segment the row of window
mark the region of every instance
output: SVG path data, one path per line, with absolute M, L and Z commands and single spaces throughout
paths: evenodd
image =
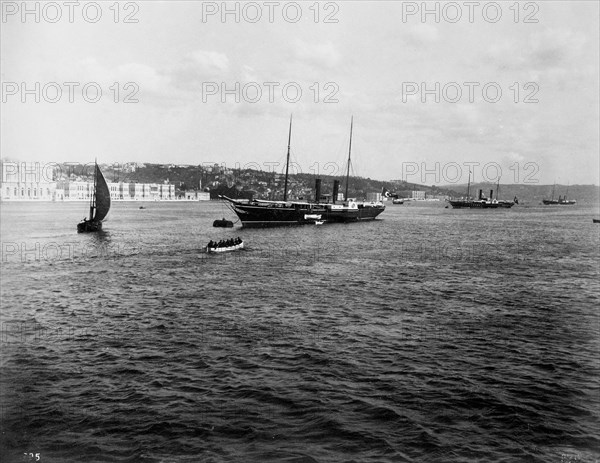
M 27 197 L 37 197 L 38 195 L 38 189 L 36 188 L 33 189 L 33 196 L 32 194 L 32 190 L 28 188 L 27 190 L 21 188 L 20 195 L 21 197 L 25 197 L 25 192 L 27 191 Z M 18 196 L 18 189 L 14 187 L 13 192 L 13 196 Z M 8 186 L 6 189 L 6 196 L 10 196 L 10 189 Z M 49 188 L 46 189 L 46 195 L 51 197 L 51 193 Z M 44 194 L 44 192 L 42 188 L 39 189 L 39 194 L 40 196 Z
M 42 188 L 26 189 L 22 188 L 20 191 L 20 197 L 38 197 L 38 191 L 40 196 L 44 195 L 44 191 Z M 120 194 L 116 188 L 111 187 L 111 191 L 114 192 L 111 196 L 118 199 L 123 199 L 123 194 Z M 89 194 L 88 190 L 78 186 L 77 191 L 85 191 L 86 193 L 82 195 L 80 192 L 77 196 L 79 197 L 84 196 L 89 199 Z M 11 192 L 10 187 L 6 187 L 6 197 L 11 197 Z M 19 196 L 19 192 L 17 188 L 13 188 L 13 197 Z M 50 197 L 52 194 L 48 187 L 46 190 L 46 196 Z M 154 191 L 155 195 L 145 195 L 142 191 L 141 197 L 151 196 L 155 196 L 159 191 Z M 168 191 L 164 191 L 162 196 L 171 196 Z M 136 196 L 140 196 L 139 194 Z

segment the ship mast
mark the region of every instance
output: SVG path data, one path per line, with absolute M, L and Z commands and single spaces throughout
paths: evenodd
M 97 160 L 95 159 L 94 175 L 93 188 L 92 194 L 90 198 L 90 211 L 89 220 L 92 221 L 93 219 L 94 211 L 95 207 L 96 191 L 96 186 L 97 178 L 96 174 L 97 170 Z
M 287 201 L 288 182 L 289 166 L 290 153 L 291 141 L 292 119 L 292 115 L 290 115 L 290 123 L 289 130 L 288 145 L 287 154 L 286 169 L 284 187 L 284 196 L 283 201 Z
M 469 169 L 468 185 L 467 192 L 467 200 L 469 199 L 470 195 L 470 175 L 471 173 Z
M 346 186 L 345 191 L 345 199 L 347 202 L 348 198 L 349 176 L 350 169 L 351 155 L 352 134 L 353 126 L 353 117 L 352 115 L 351 122 L 350 135 L 349 146 L 349 150 L 347 166 Z

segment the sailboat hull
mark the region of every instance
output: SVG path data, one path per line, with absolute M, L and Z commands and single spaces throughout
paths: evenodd
M 97 232 L 102 230 L 102 222 L 92 221 L 86 221 L 88 220 L 81 222 L 77 225 L 77 232 L 80 233 L 93 232 Z

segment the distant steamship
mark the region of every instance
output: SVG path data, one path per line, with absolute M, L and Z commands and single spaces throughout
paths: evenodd
M 449 201 L 453 208 L 479 208 L 483 209 L 510 208 L 514 205 L 519 203 L 516 195 L 513 201 L 501 200 L 497 199 L 499 192 L 499 179 L 496 191 L 496 199 L 494 199 L 494 191 L 490 189 L 490 194 L 487 198 L 483 196 L 483 190 L 480 188 L 477 199 L 474 199 L 469 196 L 470 192 L 470 171 L 469 174 L 469 180 L 467 190 L 467 195 L 464 199 L 452 200 Z
M 565 195 L 564 196 L 564 197 L 559 195 L 558 200 L 554 199 L 555 192 L 555 188 L 556 184 L 555 183 L 552 190 L 552 194 L 551 199 L 543 199 L 543 201 L 542 201 L 544 205 L 572 205 L 576 204 L 576 200 L 571 200 L 567 199 L 568 190 L 568 186 L 567 185 L 567 190 Z

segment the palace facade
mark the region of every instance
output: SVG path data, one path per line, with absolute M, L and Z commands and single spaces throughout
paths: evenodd
M 36 162 L 2 162 L 0 176 L 0 199 L 5 200 L 25 200 L 58 201 L 73 200 L 78 201 L 89 200 L 93 190 L 93 181 L 79 179 L 73 180 L 55 180 L 54 170 L 47 165 Z M 107 182 L 113 200 L 136 201 L 172 200 L 176 198 L 174 185 L 167 183 L 155 183 L 147 184 L 143 183 Z

